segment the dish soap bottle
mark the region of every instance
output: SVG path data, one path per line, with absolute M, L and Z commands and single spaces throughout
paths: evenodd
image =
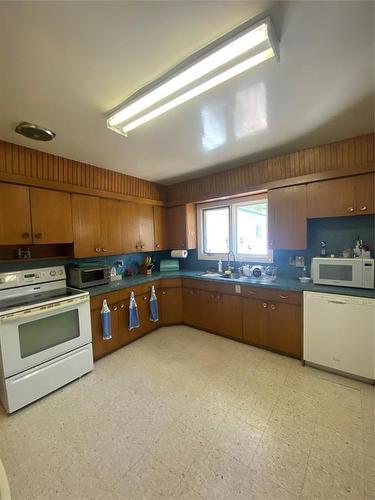
M 218 265 L 218 273 L 223 273 L 223 265 L 222 260 L 219 260 Z

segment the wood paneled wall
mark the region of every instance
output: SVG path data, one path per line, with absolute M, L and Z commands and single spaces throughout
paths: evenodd
M 0 180 L 38 186 L 96 195 L 113 197 L 121 199 L 138 198 L 145 200 L 151 200 L 162 201 L 166 195 L 164 186 L 117 172 L 100 168 L 89 164 L 82 163 L 7 142 L 0 140 Z
M 202 201 L 218 197 L 239 194 L 265 188 L 276 181 L 291 179 L 291 185 L 297 178 L 330 172 L 332 177 L 372 171 L 374 167 L 374 133 L 345 140 L 292 153 L 245 165 L 229 170 L 169 186 L 167 191 L 168 203 L 173 204 L 188 202 Z

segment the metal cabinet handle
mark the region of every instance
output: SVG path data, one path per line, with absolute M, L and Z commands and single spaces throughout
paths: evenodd
M 113 309 L 115 311 L 117 311 L 118 307 L 116 306 L 114 306 Z
M 351 213 L 354 212 L 354 208 L 352 207 L 347 207 L 347 212 Z
M 269 242 L 269 246 L 273 246 L 273 242 L 271 239 Z
M 267 308 L 268 307 L 267 303 L 263 302 L 265 303 L 262 303 L 263 308 Z
M 156 248 L 160 248 L 160 244 L 156 244 L 155 246 Z
M 123 304 L 121 304 L 120 307 L 122 309 L 124 309 L 125 305 Z
M 162 291 L 162 295 L 166 295 L 168 293 L 166 291 Z
M 96 247 L 95 250 L 96 253 L 100 253 L 101 249 L 98 247 Z
M 278 296 L 282 299 L 286 299 L 289 297 L 286 295 L 280 295 Z
M 368 206 L 364 205 L 360 207 L 360 211 L 366 211 L 367 209 L 367 207 Z
M 36 239 L 40 239 L 42 237 L 42 233 L 35 233 L 35 237 Z
M 216 297 L 219 301 L 221 299 L 221 295 L 218 294 Z
M 144 249 L 145 247 L 145 245 L 141 245 L 141 249 Z
M 276 308 L 277 307 L 273 304 L 271 304 L 270 308 L 272 309 L 270 310 L 275 310 Z
M 108 252 L 108 249 L 104 248 L 100 249 L 103 251 L 101 252 Z
M 28 232 L 24 232 L 22 235 L 22 238 L 25 239 L 29 238 L 29 233 Z
M 249 290 L 247 290 L 247 293 L 251 295 L 256 295 L 257 293 L 253 291 Z
M 147 301 L 147 296 L 144 296 L 143 299 L 143 301 Z

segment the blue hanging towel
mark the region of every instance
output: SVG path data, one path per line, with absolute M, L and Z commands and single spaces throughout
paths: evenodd
M 153 285 L 151 289 L 150 306 L 150 321 L 156 322 L 159 321 L 158 303 L 155 291 L 155 287 Z
M 109 340 L 112 338 L 111 329 L 111 312 L 107 304 L 106 298 L 105 300 L 104 298 L 101 312 L 102 332 L 102 336 L 103 340 Z
M 134 291 L 132 291 L 131 294 L 129 306 L 129 331 L 140 326 L 140 324 L 137 306 L 135 298 Z

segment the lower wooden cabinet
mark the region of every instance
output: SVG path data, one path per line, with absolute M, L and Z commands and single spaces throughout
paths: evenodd
M 181 287 L 169 287 L 167 288 L 162 288 L 158 295 L 159 310 L 161 322 L 164 325 L 169 325 L 178 324 L 182 323 L 182 291 Z
M 112 338 L 108 340 L 104 340 L 102 335 L 101 312 L 101 308 L 96 308 L 91 310 L 91 318 L 92 336 L 93 350 L 94 360 L 98 359 L 107 354 L 115 350 L 124 345 L 121 341 L 120 337 L 120 333 L 118 329 L 118 316 L 116 312 L 117 311 L 113 311 L 114 305 L 108 304 L 112 312 L 111 316 Z
M 242 340 L 242 312 L 241 297 L 228 294 L 218 293 L 214 290 L 202 290 L 190 288 L 183 288 L 183 320 L 185 324 L 198 328 L 240 340 Z
M 272 301 L 260 300 L 242 297 L 242 304 L 243 326 L 243 337 L 244 341 L 257 346 L 264 347 L 299 358 L 302 358 L 302 305 Z
M 262 288 L 241 287 L 241 294 L 236 294 L 234 285 L 212 283 L 205 281 L 186 279 L 182 280 L 177 278 L 154 283 L 159 304 L 159 322 L 150 321 L 150 294 L 152 283 L 141 285 L 134 287 L 141 327 L 128 331 L 130 288 L 91 298 L 91 312 L 94 358 L 97 359 L 118 348 L 163 325 L 184 324 L 224 336 L 293 356 L 298 358 L 302 358 L 302 293 Z M 104 298 L 106 298 L 112 314 L 112 340 L 102 340 L 101 307 Z

